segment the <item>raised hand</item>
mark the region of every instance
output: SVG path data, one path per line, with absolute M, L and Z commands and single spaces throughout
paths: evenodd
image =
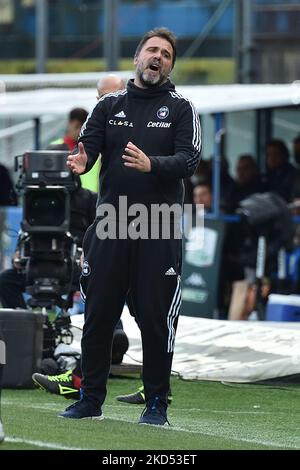
M 87 159 L 87 155 L 85 151 L 84 146 L 82 142 L 79 142 L 78 149 L 78 153 L 71 155 L 68 156 L 67 161 L 67 165 L 70 170 L 74 173 L 77 174 L 81 174 L 85 171 L 86 167 Z

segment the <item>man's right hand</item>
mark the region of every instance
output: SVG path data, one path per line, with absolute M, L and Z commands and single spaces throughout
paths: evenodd
M 82 142 L 79 142 L 78 149 L 78 153 L 71 155 L 68 156 L 67 161 L 67 165 L 70 170 L 74 173 L 77 174 L 81 174 L 85 171 L 86 167 L 87 159 L 87 155 L 85 151 L 84 146 Z

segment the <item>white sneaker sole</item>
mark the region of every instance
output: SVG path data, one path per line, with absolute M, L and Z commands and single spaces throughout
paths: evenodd
M 169 424 L 167 422 L 163 424 L 146 423 L 144 422 L 139 422 L 137 423 L 141 425 L 152 426 L 157 426 L 155 427 L 159 426 L 160 427 L 169 426 Z
M 81 419 L 89 419 L 93 420 L 100 421 L 104 419 L 104 416 L 102 415 L 100 416 L 95 416 L 84 418 Z
M 103 415 L 99 416 L 93 416 L 81 418 L 71 418 L 64 416 L 58 415 L 59 418 L 70 419 L 74 420 L 74 421 L 78 419 L 83 420 L 93 420 L 100 421 L 104 419 L 104 416 Z

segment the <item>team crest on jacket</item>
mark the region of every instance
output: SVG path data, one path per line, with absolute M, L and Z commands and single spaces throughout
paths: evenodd
M 82 270 L 82 274 L 83 276 L 87 276 L 91 273 L 91 269 L 89 265 L 88 261 L 84 261 L 83 264 Z
M 157 117 L 160 119 L 165 119 L 169 114 L 169 110 L 167 106 L 164 106 L 160 108 L 157 112 Z

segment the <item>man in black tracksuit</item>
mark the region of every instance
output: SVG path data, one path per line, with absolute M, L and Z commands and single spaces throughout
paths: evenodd
M 126 90 L 106 95 L 100 99 L 81 130 L 77 152 L 67 158 L 70 170 L 80 174 L 90 170 L 101 152 L 102 162 L 97 213 L 98 217 L 86 233 L 83 244 L 85 258 L 81 279 L 82 294 L 86 302 L 85 319 L 82 341 L 82 399 L 69 407 L 60 416 L 71 418 L 102 418 L 101 408 L 106 395 L 106 384 L 109 371 L 111 344 L 114 327 L 120 317 L 127 295 L 141 330 L 143 349 L 143 379 L 145 394 L 146 408 L 140 419 L 139 423 L 164 425 L 167 421 L 167 399 L 177 323 L 181 300 L 180 282 L 181 262 L 181 240 L 176 236 L 163 237 L 143 236 L 139 238 L 130 235 L 136 230 L 137 219 L 136 204 L 141 204 L 149 211 L 145 226 L 149 223 L 148 235 L 154 227 L 151 211 L 157 205 L 182 204 L 183 198 L 182 178 L 192 175 L 200 159 L 200 126 L 198 116 L 190 102 L 179 95 L 168 77 L 174 65 L 176 56 L 175 38 L 168 30 L 161 28 L 147 33 L 138 45 L 134 60 L 136 67 L 135 79 L 129 82 Z M 126 196 L 128 213 L 120 202 L 119 196 Z M 104 228 L 105 222 L 109 232 L 105 239 Z M 128 233 L 124 237 L 124 229 L 128 224 Z M 169 226 L 176 224 L 176 220 L 171 219 Z M 162 230 L 164 219 L 159 224 Z

